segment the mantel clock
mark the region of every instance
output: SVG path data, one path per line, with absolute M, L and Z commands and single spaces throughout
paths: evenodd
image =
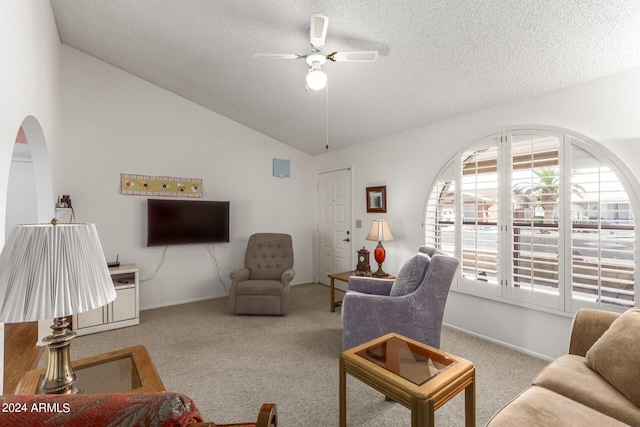
M 362 249 L 358 250 L 358 260 L 356 270 L 356 276 L 371 276 L 371 271 L 369 262 L 369 258 L 370 252 L 363 247 Z

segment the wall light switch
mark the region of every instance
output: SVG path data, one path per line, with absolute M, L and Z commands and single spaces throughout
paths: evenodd
M 358 219 L 356 219 L 356 228 L 362 228 L 362 220 Z

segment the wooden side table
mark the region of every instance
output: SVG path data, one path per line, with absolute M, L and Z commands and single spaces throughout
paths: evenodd
M 88 394 L 111 393 L 162 392 L 166 391 L 147 350 L 144 346 L 139 345 L 119 350 L 105 353 L 98 355 L 72 361 L 72 367 L 77 376 L 76 385 L 82 388 L 84 393 Z M 46 372 L 46 368 L 25 372 L 15 390 L 16 395 L 40 394 L 40 383 Z
M 339 393 L 339 427 L 346 427 L 346 374 L 349 374 L 411 410 L 411 426 L 416 427 L 430 427 L 434 425 L 434 412 L 461 391 L 465 390 L 465 427 L 476 427 L 475 388 L 475 368 L 471 362 L 394 333 L 391 333 L 341 353 L 340 362 Z
M 338 273 L 334 273 L 327 275 L 330 279 L 330 308 L 331 312 L 335 312 L 335 308 L 342 306 L 342 301 L 335 301 L 335 280 L 337 280 L 348 283 L 350 276 L 356 276 L 356 270 L 349 271 Z M 381 279 L 390 280 L 394 280 L 396 276 L 389 275 L 389 276 L 378 278 Z

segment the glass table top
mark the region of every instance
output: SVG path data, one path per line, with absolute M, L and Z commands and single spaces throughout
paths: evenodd
M 77 377 L 75 385 L 83 389 L 84 394 L 118 393 L 129 391 L 138 388 L 142 386 L 142 382 L 131 354 L 125 354 L 113 358 L 84 366 L 74 367 L 74 371 Z M 40 381 L 45 377 L 42 374 Z
M 422 347 L 417 346 L 395 337 L 389 339 L 356 352 L 355 354 L 419 386 L 420 386 L 458 362 L 441 354 Z

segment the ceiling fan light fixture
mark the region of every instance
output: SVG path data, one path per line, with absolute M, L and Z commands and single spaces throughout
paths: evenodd
M 322 89 L 326 87 L 327 81 L 327 75 L 323 72 L 322 72 L 320 68 L 310 68 L 309 72 L 306 77 L 306 83 L 309 88 L 317 91 Z
M 306 90 L 312 89 L 318 91 L 325 88 L 327 84 L 327 75 L 321 71 L 321 67 L 329 60 L 332 62 L 370 62 L 376 60 L 378 56 L 378 51 L 366 51 L 340 52 L 336 51 L 328 54 L 322 52 L 325 42 L 327 32 L 328 20 L 327 16 L 320 14 L 311 15 L 309 35 L 311 51 L 305 54 L 258 53 L 253 55 L 256 59 L 304 59 L 309 66 L 308 73 L 306 77 Z

